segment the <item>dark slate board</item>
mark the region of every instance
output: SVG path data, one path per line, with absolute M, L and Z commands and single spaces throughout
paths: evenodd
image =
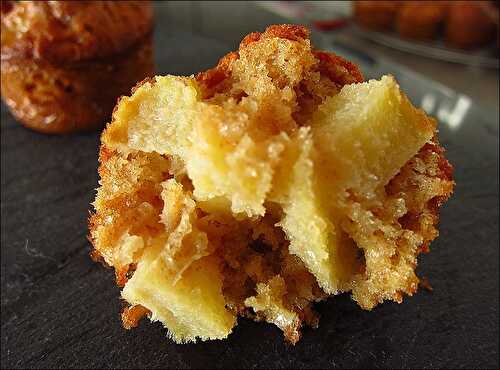
M 473 104 L 459 129 L 453 131 L 442 124 L 441 138 L 456 169 L 457 188 L 454 196 L 442 211 L 441 236 L 432 244 L 431 253 L 420 258 L 419 274 L 430 279 L 434 292 L 420 291 L 413 297 L 407 297 L 403 304 L 386 303 L 369 312 L 361 310 L 346 294 L 316 305 L 322 317 L 318 330 L 306 329 L 302 340 L 294 347 L 285 343 L 279 330 L 271 325 L 241 320 L 228 340 L 178 346 L 166 338 L 166 331 L 159 325 L 143 321 L 137 330 L 123 330 L 120 320 L 121 303 L 112 271 L 92 262 L 89 257 L 90 245 L 86 239 L 88 210 L 97 186 L 97 167 L 98 133 L 58 137 L 41 135 L 20 127 L 2 104 L 1 118 L 1 368 L 195 368 L 222 367 L 226 368 L 411 367 L 460 367 L 498 367 L 498 186 L 498 122 Z M 182 32 L 157 32 L 157 61 L 161 73 L 190 74 L 212 66 L 220 56 L 236 46 Z M 411 88 L 412 76 L 400 76 Z

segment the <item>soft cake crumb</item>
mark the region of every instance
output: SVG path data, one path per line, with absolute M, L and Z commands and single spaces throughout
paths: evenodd
M 368 310 L 385 300 L 402 301 L 404 295 L 414 295 L 420 282 L 415 272 L 418 254 L 429 249 L 429 244 L 437 235 L 438 209 L 453 191 L 452 170 L 437 139 L 436 122 L 411 104 L 391 75 L 365 82 L 357 66 L 333 54 L 312 49 L 307 28 L 293 25 L 276 25 L 243 38 L 239 50 L 223 57 L 215 68 L 191 77 L 160 76 L 137 85 L 130 97 L 123 97 L 115 108 L 113 119 L 102 135 L 99 172 L 101 177 L 89 228 L 96 255 L 115 268 L 118 285 L 123 286 L 122 297 L 132 307 L 124 310 L 124 326 L 133 327 L 143 315 L 162 322 L 176 342 L 226 338 L 236 324 L 237 315 L 277 324 L 292 344 L 300 340 L 302 325 L 317 326 L 318 318 L 313 309 L 314 303 L 333 295 L 348 291 L 361 307 Z

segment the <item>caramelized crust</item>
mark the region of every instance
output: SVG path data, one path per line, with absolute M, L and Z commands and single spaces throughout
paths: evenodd
M 431 142 L 426 144 L 419 152 L 386 187 L 386 191 L 389 196 L 403 196 L 408 212 L 398 220 L 402 227 L 422 235 L 424 239 L 418 251 L 429 252 L 429 243 L 438 236 L 437 227 L 439 219 L 439 208 L 451 195 L 454 187 L 453 176 L 453 168 L 444 155 L 444 150 L 439 144 L 437 137 Z M 411 191 L 417 187 L 418 191 Z
M 443 34 L 445 43 L 452 47 L 463 49 L 468 49 L 480 47 L 494 40 L 499 26 L 498 9 L 495 5 L 495 1 L 466 0 L 462 1 L 401 1 L 397 0 L 391 1 L 357 1 L 353 3 L 355 20 L 360 26 L 378 31 L 389 31 L 393 29 L 402 37 L 417 40 L 431 40 Z
M 445 29 L 446 43 L 453 47 L 464 49 L 469 49 L 475 47 L 484 45 L 495 39 L 495 32 L 498 39 L 499 25 L 499 11 L 492 1 L 458 1 L 450 8 Z
M 196 79 L 199 85 L 203 87 L 204 94 L 204 98 L 212 97 L 215 91 L 222 92 L 223 87 L 218 89 L 216 87 L 223 84 L 223 82 L 229 80 L 233 74 L 232 67 L 233 62 L 239 59 L 241 53 L 252 47 L 251 44 L 261 40 L 279 38 L 298 42 L 302 43 L 309 39 L 309 30 L 303 26 L 295 25 L 271 25 L 262 33 L 258 32 L 254 32 L 244 37 L 239 46 L 239 52 L 233 52 L 229 53 L 220 59 L 217 66 L 204 72 L 198 73 Z M 349 83 L 360 82 L 364 80 L 363 76 L 357 65 L 354 64 L 337 55 L 320 51 L 313 51 L 313 54 L 316 59 L 315 66 L 310 70 L 315 71 L 319 71 L 322 77 L 327 78 L 339 88 L 344 85 Z
M 117 2 L 97 1 L 54 1 L 48 2 L 26 1 L 22 2 L 6 2 L 2 9 L 1 58 L 2 97 L 13 114 L 23 125 L 43 133 L 66 133 L 98 129 L 108 119 L 118 97 L 128 92 L 135 83 L 154 73 L 151 32 L 152 28 L 152 8 L 148 1 Z
M 145 316 L 151 313 L 149 310 L 140 305 L 136 305 L 131 307 L 125 307 L 122 313 L 122 321 L 124 329 L 130 329 L 134 328 L 138 326 L 140 320 Z
M 398 8 L 401 5 L 402 1 L 397 1 L 393 0 L 387 1 L 375 1 L 356 1 L 353 3 L 354 9 L 354 16 L 357 23 L 363 27 L 379 31 L 383 31 L 392 29 L 395 15 L 396 15 Z

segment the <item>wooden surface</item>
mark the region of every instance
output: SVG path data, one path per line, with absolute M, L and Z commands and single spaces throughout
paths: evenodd
M 1 124 L 1 368 L 119 368 L 294 367 L 299 368 L 338 367 L 498 367 L 498 186 L 498 125 L 488 112 L 472 106 L 459 129 L 452 130 L 441 125 L 441 138 L 456 169 L 457 188 L 454 197 L 442 210 L 441 235 L 431 246 L 431 253 L 421 257 L 418 271 L 420 276 L 428 277 L 434 289 L 432 293 L 421 289 L 414 297 L 407 297 L 403 304 L 386 303 L 369 312 L 361 310 L 346 294 L 317 305 L 321 318 L 318 330 L 305 329 L 302 340 L 294 347 L 285 343 L 279 330 L 271 325 L 241 320 L 228 340 L 178 346 L 166 338 L 166 330 L 159 325 L 143 321 L 137 329 L 127 331 L 121 328 L 119 290 L 115 285 L 112 271 L 92 262 L 89 257 L 90 245 L 86 239 L 88 210 L 97 186 L 97 167 L 98 133 L 56 137 L 37 134 L 21 127 L 2 105 Z M 214 65 L 219 56 L 236 46 L 223 38 L 195 36 L 183 31 L 173 32 L 166 22 L 157 28 L 157 62 L 161 73 L 190 74 Z M 257 22 L 269 21 L 263 15 Z

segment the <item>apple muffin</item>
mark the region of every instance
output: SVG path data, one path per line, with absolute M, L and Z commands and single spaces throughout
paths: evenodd
M 102 135 L 100 153 L 100 181 L 89 225 L 94 258 L 114 268 L 125 306 L 122 316 L 125 328 L 135 327 L 142 316 L 161 321 L 176 342 L 226 338 L 236 324 L 238 315 L 276 324 L 291 343 L 298 342 L 303 325 L 314 326 L 319 322 L 312 305 L 332 295 L 348 292 L 363 309 L 369 310 L 386 299 L 401 302 L 404 294 L 414 295 L 420 282 L 415 272 L 419 253 L 428 251 L 430 242 L 437 236 L 438 209 L 453 191 L 452 170 L 437 139 L 436 122 L 411 104 L 391 75 L 365 82 L 357 66 L 334 54 L 313 49 L 307 29 L 301 26 L 277 25 L 244 37 L 238 50 L 223 57 L 215 68 L 191 77 L 159 76 L 143 81 L 117 103 L 111 120 Z
M 20 123 L 34 130 L 45 133 L 66 133 L 100 128 L 108 120 L 118 97 L 129 92 L 136 82 L 154 74 L 151 31 L 153 24 L 152 5 L 147 1 L 26 1 L 20 2 L 2 1 L 1 32 L 1 91 L 3 100 Z

